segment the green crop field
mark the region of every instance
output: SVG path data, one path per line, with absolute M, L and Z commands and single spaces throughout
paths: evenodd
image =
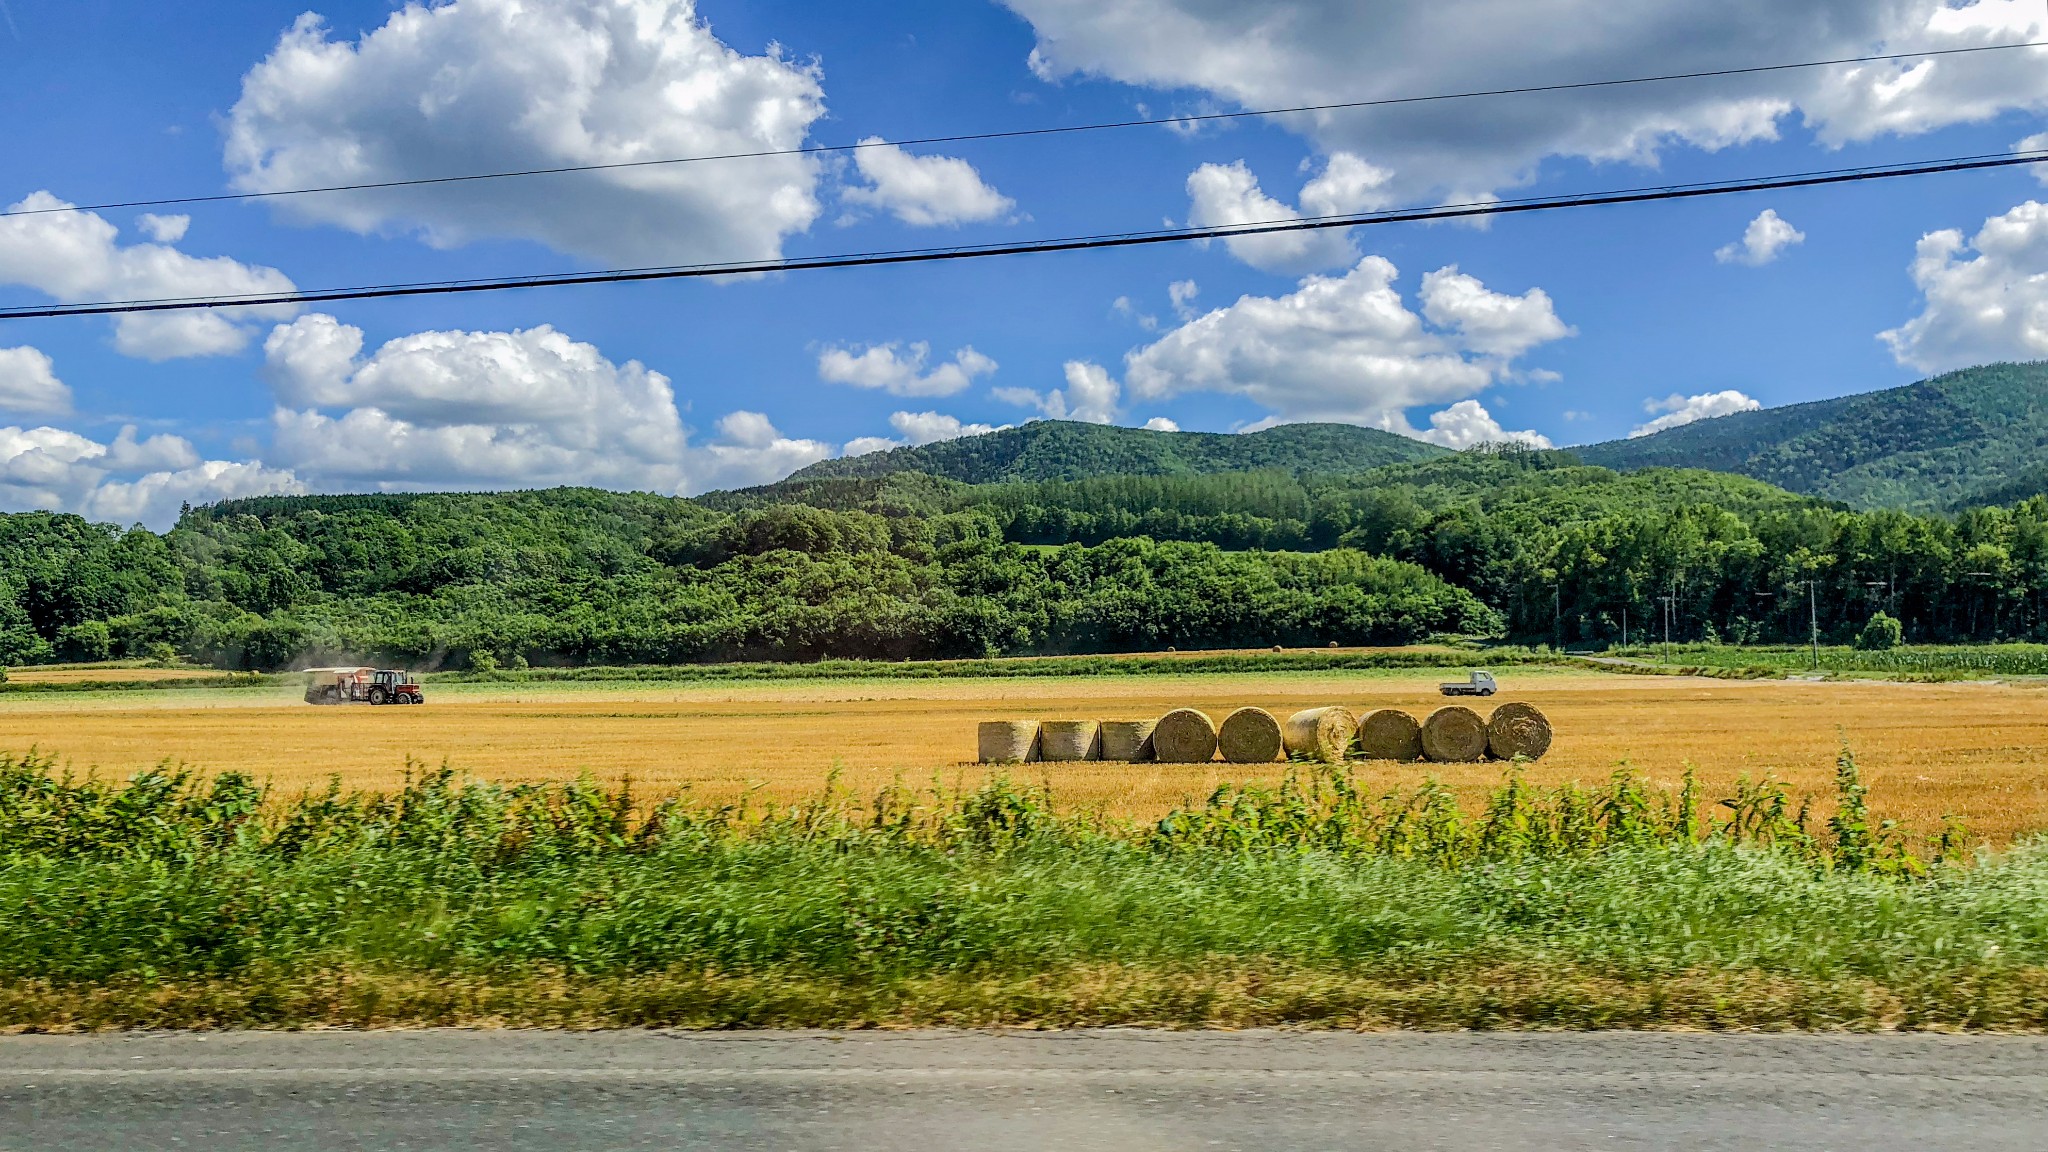
M 1485 1027 L 2044 1028 L 2048 1019 L 2048 859 L 2032 844 L 1974 859 L 1955 837 L 1905 837 L 1872 812 L 1852 761 L 1841 762 L 1831 819 L 1810 817 L 1780 788 L 1756 785 L 1717 799 L 1690 782 L 1666 791 L 1621 774 L 1599 788 L 1533 788 L 1510 770 L 1483 804 L 1467 807 L 1433 784 L 1381 795 L 1353 790 L 1342 774 L 1300 773 L 1271 788 L 1230 789 L 1152 822 L 1060 812 L 1039 790 L 1000 780 L 964 792 L 892 790 L 866 799 L 828 792 L 799 805 L 714 805 L 575 784 L 505 788 L 432 773 L 394 794 L 331 791 L 280 803 L 243 779 L 149 774 L 122 786 L 55 779 L 41 762 L 0 763 L 0 999 L 0 1026 L 16 1029 L 452 1024 L 754 1026 L 1089 1024 Z

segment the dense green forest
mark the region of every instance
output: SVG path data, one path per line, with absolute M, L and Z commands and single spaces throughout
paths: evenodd
M 1945 516 L 1849 509 L 1740 477 L 1680 468 L 1614 473 L 1562 453 L 1494 448 L 1335 474 L 1254 471 L 1113 476 L 976 485 L 916 474 L 797 478 L 776 487 L 689 500 L 584 490 L 499 494 L 266 497 L 192 509 L 165 535 L 39 512 L 0 517 L 0 663 L 172 654 L 237 669 L 359 658 L 442 666 L 939 656 L 1405 642 L 1445 633 L 1571 644 L 1662 639 L 1805 641 L 1812 612 L 1826 639 L 1852 642 L 1880 609 L 1901 621 L 1907 641 L 2048 639 L 2048 498 Z
M 1268 644 L 1401 643 L 1440 633 L 1493 632 L 1500 620 L 1474 597 L 1413 564 L 1341 549 L 1310 554 L 1229 552 L 1207 543 L 1129 539 L 1042 549 L 1003 540 L 995 517 L 979 509 L 914 517 L 786 503 L 726 514 L 676 499 L 572 490 L 522 494 L 267 498 L 193 510 L 163 537 L 46 513 L 0 517 L 0 663 L 174 653 L 227 667 L 272 668 L 299 662 L 373 658 L 427 666 L 503 663 L 627 663 L 852 656 L 891 658 Z
M 1346 424 L 1289 424 L 1247 434 L 1169 432 L 1067 421 L 1034 421 L 1019 427 L 927 445 L 819 462 L 797 472 L 791 479 L 798 482 L 839 477 L 876 477 L 899 473 L 914 473 L 967 483 L 1073 479 L 1110 474 L 1133 475 L 1205 474 L 1278 468 L 1290 471 L 1349 472 L 1445 455 L 1447 450 L 1403 436 Z
M 1899 388 L 1700 421 L 1643 437 L 1574 449 L 1584 462 L 1617 468 L 1686 466 L 1746 475 L 1796 492 L 1842 501 L 1861 509 L 1957 510 L 1976 505 L 2009 503 L 2048 491 L 2048 470 L 2042 466 L 2042 449 L 2048 445 L 2048 362 L 1975 367 Z

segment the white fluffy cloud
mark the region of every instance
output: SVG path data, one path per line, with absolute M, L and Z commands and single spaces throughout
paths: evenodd
M 2029 0 L 1812 0 L 1736 0 L 1706 7 L 1677 0 L 1384 0 L 1002 0 L 1037 30 L 1032 66 L 1046 79 L 1085 74 L 1168 91 L 1195 88 L 1238 107 L 1266 108 L 1736 67 L 1760 63 L 2031 41 L 2048 34 L 2048 10 Z M 2032 51 L 1731 77 L 1709 83 L 1670 83 L 1298 115 L 1286 121 L 1328 153 L 1348 151 L 1394 174 L 1378 191 L 1404 201 L 1438 193 L 1461 199 L 1524 182 L 1544 157 L 1559 156 L 1649 163 L 1674 143 L 1712 149 L 1775 137 L 1783 119 L 1801 116 L 1829 145 L 1989 119 L 2005 111 L 2048 109 L 2048 52 Z
M 668 378 L 633 361 L 616 365 L 590 344 L 579 342 L 548 326 L 513 332 L 424 332 L 389 341 L 365 361 L 360 331 L 317 313 L 276 329 L 266 343 L 267 376 L 281 404 L 274 416 L 273 456 L 322 488 L 421 488 L 540 487 L 570 483 L 679 493 L 763 483 L 834 453 L 828 444 L 784 437 L 758 412 L 734 412 L 721 419 L 715 440 L 692 446 Z
M 1761 406 L 1758 401 L 1737 390 L 1725 390 L 1719 392 L 1682 396 L 1674 394 L 1662 400 L 1645 401 L 1644 410 L 1656 417 L 1630 431 L 1629 438 L 1636 438 L 1699 421 L 1746 411 L 1758 410 Z
M 1164 417 L 1151 417 L 1143 426 L 1146 430 L 1166 432 L 1175 432 L 1180 431 L 1180 426 L 1170 418 Z
M 864 139 L 855 154 L 857 169 L 870 184 L 849 186 L 841 193 L 846 201 L 888 211 L 904 223 L 921 227 L 953 226 L 1004 219 L 1014 211 L 1015 203 L 984 182 L 973 166 L 961 159 L 938 156 L 915 156 L 878 138 Z
M 225 161 L 237 188 L 251 191 L 412 179 L 464 173 L 648 161 L 700 155 L 797 149 L 825 108 L 816 68 L 787 61 L 776 49 L 748 57 L 720 43 L 689 0 L 454 0 L 432 5 L 408 4 L 357 42 L 334 41 L 318 15 L 303 15 L 244 80 L 241 97 L 228 116 Z M 711 164 L 661 165 L 568 175 L 289 198 L 278 209 L 292 218 L 369 232 L 415 229 L 431 243 L 452 247 L 480 237 L 523 237 L 594 259 L 643 263 L 775 258 L 785 237 L 807 229 L 818 215 L 817 165 L 808 157 L 777 156 Z
M 933 411 L 917 412 L 897 411 L 888 418 L 900 438 L 878 437 L 861 437 L 847 443 L 844 450 L 845 456 L 856 456 L 908 446 L 915 446 L 988 433 L 1009 427 L 964 422 L 954 416 Z
M 182 240 L 188 231 L 191 221 L 190 215 L 162 215 L 151 213 L 145 213 L 137 217 L 137 228 L 152 240 L 162 244 L 175 244 Z
M 201 503 L 254 495 L 301 492 L 306 490 L 290 472 L 271 469 L 255 462 L 204 461 L 189 443 L 178 437 L 161 435 L 138 440 L 134 427 L 123 428 L 112 443 L 102 443 L 63 428 L 0 427 L 0 510 L 44 509 L 77 513 L 94 519 L 125 523 L 140 522 L 161 530 L 174 521 L 183 503 Z
M 1188 177 L 1187 187 L 1191 202 L 1190 225 L 1197 228 L 1214 228 L 1326 218 L 1363 212 L 1386 204 L 1385 187 L 1392 174 L 1346 152 L 1332 156 L 1322 173 L 1307 183 L 1300 193 L 1300 211 L 1268 195 L 1242 160 L 1230 165 L 1204 164 Z M 1223 242 L 1234 257 L 1257 268 L 1277 272 L 1313 271 L 1352 263 L 1359 256 L 1346 230 L 1324 229 L 1229 237 Z M 1174 301 L 1177 310 L 1186 302 L 1176 293 Z
M 295 285 L 276 269 L 246 265 L 225 257 L 194 258 L 165 243 L 120 244 L 118 227 L 96 213 L 63 210 L 71 205 L 41 190 L 10 206 L 14 215 L 0 216 L 0 282 L 27 286 L 64 303 L 287 292 Z M 285 306 L 206 311 L 122 315 L 116 319 L 116 348 L 124 354 L 154 361 L 238 353 L 254 336 L 257 324 L 291 316 L 297 309 Z M 146 228 L 155 236 L 182 237 L 182 228 L 167 228 L 161 219 Z
M 1083 361 L 1069 361 L 1064 366 L 1065 387 L 1043 391 L 1017 387 L 991 389 L 991 396 L 1003 402 L 1036 409 L 1049 419 L 1111 424 L 1117 420 L 1122 387 L 1102 366 Z
M 1247 166 L 1242 161 L 1228 165 L 1204 164 L 1189 176 L 1186 187 L 1191 201 L 1189 223 L 1192 228 L 1208 229 L 1299 220 L 1302 213 L 1265 193 Z M 1334 229 L 1295 231 L 1228 237 L 1222 242 L 1234 257 L 1255 267 L 1272 272 L 1302 272 L 1348 263 L 1356 258 L 1356 251 L 1345 233 Z
M 1539 287 L 1517 297 L 1491 292 L 1478 279 L 1460 272 L 1455 264 L 1424 275 L 1422 286 L 1423 315 L 1433 325 L 1456 333 L 1462 347 L 1484 356 L 1510 361 L 1541 345 L 1576 334 L 1556 316 L 1552 299 Z
M 890 425 L 911 444 L 920 445 L 988 433 L 998 430 L 996 426 L 978 423 L 966 423 L 953 416 L 932 411 L 916 413 L 898 411 L 890 416 Z
M 70 411 L 72 398 L 69 388 L 56 376 L 52 360 L 35 347 L 0 348 L 0 410 L 38 414 L 63 414 Z
M 1716 260 L 1721 263 L 1736 263 L 1756 267 L 1773 262 L 1785 248 L 1802 243 L 1807 237 L 1771 209 L 1766 209 L 1748 224 L 1740 241 L 1726 245 L 1716 251 Z
M 1476 400 L 1469 399 L 1460 401 L 1430 416 L 1431 428 L 1418 434 L 1420 439 L 1456 450 L 1461 450 L 1482 444 L 1511 443 L 1546 449 L 1554 446 L 1548 438 L 1532 431 L 1508 431 Z
M 952 360 L 926 371 L 931 351 L 929 343 L 917 342 L 905 347 L 895 343 L 869 346 L 859 351 L 837 347 L 827 349 L 820 355 L 818 369 L 821 380 L 882 391 L 898 396 L 917 397 L 949 396 L 968 388 L 976 378 L 993 374 L 999 367 L 995 361 L 967 346 L 956 351 Z
M 1540 289 L 1516 297 L 1496 293 L 1451 266 L 1423 278 L 1421 315 L 1410 309 L 1394 285 L 1397 268 L 1383 258 L 1371 255 L 1342 277 L 1310 276 L 1292 294 L 1276 298 L 1250 296 L 1202 316 L 1126 357 L 1125 379 L 1133 396 L 1152 400 L 1195 390 L 1240 395 L 1268 410 L 1270 423 L 1321 420 L 1354 423 L 1412 435 L 1407 409 L 1467 399 L 1510 377 L 1512 359 L 1540 344 L 1572 334 Z
M 1989 218 L 1973 238 L 1954 228 L 1930 233 L 1920 239 L 1910 273 L 1924 298 L 1923 311 L 1898 328 L 1879 334 L 1899 362 L 1930 373 L 1998 360 L 2048 358 L 2048 205 L 2029 200 L 2000 216 Z

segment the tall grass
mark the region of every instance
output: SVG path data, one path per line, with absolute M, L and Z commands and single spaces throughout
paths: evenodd
M 1226 788 L 1153 824 L 1055 810 L 1042 789 L 1001 780 L 967 791 L 898 787 L 859 799 L 832 787 L 800 806 L 708 805 L 579 783 L 506 787 L 425 771 L 395 794 L 325 792 L 279 799 L 237 776 L 200 779 L 168 769 L 120 783 L 61 777 L 39 758 L 0 758 L 0 1025 L 42 1027 L 440 1023 L 800 1025 L 887 1023 L 1283 1023 L 1337 1025 L 2048 1026 L 2048 852 L 2029 846 L 1964 864 L 1958 834 L 1912 842 L 1869 812 L 1852 757 L 1843 754 L 1832 820 L 1767 780 L 1710 803 L 1693 782 L 1665 791 L 1620 773 L 1599 788 L 1534 788 L 1511 768 L 1482 810 L 1465 811 L 1437 785 L 1368 795 L 1340 770 L 1302 768 L 1276 788 Z
M 1864 650 L 1843 646 L 1822 646 L 1819 650 L 1819 666 L 1822 671 L 1842 673 L 1879 673 L 1935 678 L 1993 675 L 2048 675 L 2048 644 L 2003 643 L 1990 645 L 1938 645 L 1908 646 L 1887 650 Z M 1669 647 L 1643 646 L 1615 650 L 1615 655 L 1703 669 L 1790 671 L 1805 671 L 1813 666 L 1814 651 L 1806 646 L 1748 646 L 1685 644 Z

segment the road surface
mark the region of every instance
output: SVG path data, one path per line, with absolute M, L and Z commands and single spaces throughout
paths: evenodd
M 2048 1039 L 1600 1034 L 974 1033 L 727 1034 L 412 1032 L 0 1038 L 0 1149 L 148 1149 L 772 1149 L 781 1152 L 900 1149 L 1254 1150 L 1369 1149 L 2036 1149 L 2048 1146 Z

